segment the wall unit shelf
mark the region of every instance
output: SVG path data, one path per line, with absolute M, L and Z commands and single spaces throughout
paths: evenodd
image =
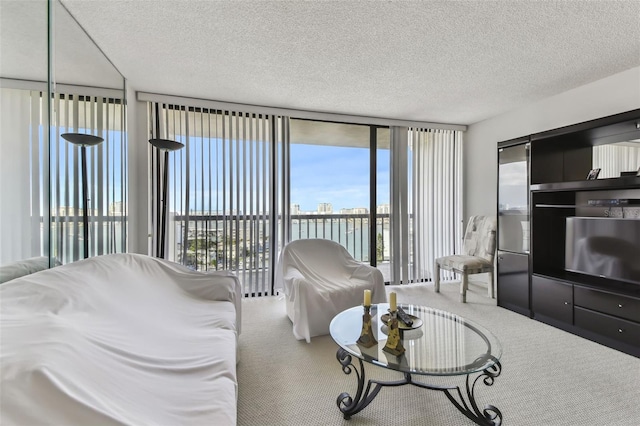
M 498 143 L 498 192 L 508 185 L 509 174 L 500 172 L 501 156 L 506 148 L 525 143 L 529 146 L 526 173 L 527 209 L 522 215 L 529 233 L 529 247 L 526 253 L 509 253 L 498 248 L 498 305 L 640 358 L 640 176 L 623 176 L 615 178 L 587 180 L 586 176 L 593 167 L 593 146 L 640 138 L 640 109 L 621 114 L 521 138 Z M 498 234 L 510 231 L 499 222 L 509 217 L 501 211 L 507 203 L 498 196 Z M 611 234 L 601 233 L 599 229 L 618 229 Z M 508 240 L 508 235 L 502 235 L 501 240 Z

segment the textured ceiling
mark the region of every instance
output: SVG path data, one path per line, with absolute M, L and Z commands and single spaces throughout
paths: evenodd
M 0 0 L 0 76 L 6 78 L 46 82 L 48 65 L 47 4 L 46 0 Z M 122 89 L 123 85 L 122 77 L 69 13 L 58 2 L 54 2 L 53 12 L 55 25 L 52 34 L 52 44 L 53 48 L 52 63 L 53 78 L 56 83 L 67 83 L 83 86 L 93 86 Z
M 374 1 L 140 1 L 97 1 L 65 0 L 61 1 L 127 79 L 134 90 L 232 102 L 306 110 L 445 123 L 469 124 L 640 65 L 640 1 L 440 1 L 436 2 Z

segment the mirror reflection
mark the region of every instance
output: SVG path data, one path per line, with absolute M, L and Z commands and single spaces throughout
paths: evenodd
M 50 144 L 51 172 L 51 255 L 61 263 L 66 263 L 96 255 L 125 251 L 126 152 L 124 129 L 124 78 L 63 5 L 56 0 L 54 11 Z M 62 134 L 90 135 L 102 139 L 101 143 L 89 146 L 71 143 Z
M 593 147 L 593 169 L 600 168 L 601 170 L 598 176 L 599 179 L 608 178 L 615 178 L 627 175 L 634 176 L 640 172 L 640 139 L 636 139 L 616 143 L 601 145 Z
M 2 56 L 0 63 L 0 233 L 0 283 L 26 273 L 32 272 L 49 267 L 48 228 L 46 224 L 48 207 L 46 135 L 48 124 L 47 101 L 48 55 L 48 19 L 47 0 L 29 1 L 0 1 L 0 49 Z
M 47 267 L 84 258 L 83 245 L 82 205 L 79 188 L 81 180 L 80 148 L 70 144 L 59 136 L 69 132 L 90 134 L 105 138 L 104 146 L 87 151 L 87 178 L 91 201 L 90 242 L 89 255 L 124 251 L 126 175 L 126 140 L 124 120 L 125 90 L 123 77 L 58 0 L 13 1 L 3 0 L 0 4 L 0 47 L 2 54 L 0 65 L 0 190 L 2 197 L 0 204 L 0 282 Z

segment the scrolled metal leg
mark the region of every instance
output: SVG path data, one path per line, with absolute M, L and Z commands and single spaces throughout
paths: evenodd
M 350 374 L 354 370 L 357 377 L 358 387 L 354 398 L 346 392 L 341 393 L 338 397 L 336 402 L 338 407 L 343 414 L 344 418 L 348 420 L 353 415 L 359 412 L 370 404 L 372 400 L 376 397 L 381 388 L 382 384 L 369 380 L 365 389 L 364 385 L 365 381 L 365 373 L 362 360 L 358 359 L 360 368 L 358 372 L 352 362 L 352 356 L 345 350 L 341 348 L 337 351 L 336 357 L 342 366 L 343 373 Z M 372 383 L 377 383 L 372 390 L 371 387 Z
M 405 373 L 407 383 L 423 388 L 440 391 L 444 392 L 447 397 L 454 406 L 462 413 L 477 424 L 485 426 L 497 426 L 502 424 L 502 414 L 499 409 L 492 405 L 487 405 L 480 411 L 475 400 L 475 393 L 474 389 L 479 379 L 481 379 L 485 385 L 489 386 L 493 385 L 495 377 L 499 376 L 501 371 L 501 365 L 496 359 L 494 365 L 486 369 L 472 381 L 470 373 L 466 379 L 466 388 L 464 394 L 459 386 L 452 386 L 432 385 L 413 381 L 410 375 Z
M 466 382 L 466 399 L 458 386 L 456 389 L 456 394 L 459 399 L 459 402 L 450 390 L 445 390 L 445 393 L 450 401 L 457 407 L 460 412 L 479 425 L 494 426 L 502 425 L 502 414 L 500 410 L 492 405 L 487 405 L 480 411 L 475 399 L 475 387 L 480 379 L 487 386 L 492 386 L 496 377 L 500 375 L 501 371 L 501 364 L 496 359 L 495 364 L 485 370 L 471 382 L 471 375 L 467 375 Z
M 478 407 L 475 398 L 475 387 L 480 379 L 487 386 L 492 386 L 497 376 L 501 374 L 501 363 L 494 357 L 494 365 L 483 370 L 481 374 L 471 380 L 471 374 L 467 374 L 465 392 L 461 390 L 460 386 L 451 386 L 433 385 L 414 381 L 410 373 L 404 373 L 404 380 L 385 382 L 373 380 L 368 381 L 365 389 L 365 374 L 363 362 L 359 359 L 359 371 L 352 362 L 352 357 L 346 350 L 339 348 L 336 355 L 345 374 L 351 374 L 352 370 L 356 372 L 358 387 L 354 397 L 345 391 L 338 396 L 336 403 L 346 420 L 368 406 L 373 400 L 383 386 L 400 386 L 410 384 L 421 388 L 443 391 L 452 404 L 462 413 L 477 424 L 485 426 L 498 426 L 502 424 L 502 414 L 499 409 L 492 405 L 486 405 L 481 411 Z

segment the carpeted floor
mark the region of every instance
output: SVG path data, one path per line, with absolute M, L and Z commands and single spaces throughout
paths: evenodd
M 413 303 L 450 311 L 477 322 L 492 331 L 503 345 L 502 372 L 493 386 L 476 385 L 477 405 L 492 404 L 502 411 L 504 425 L 640 425 L 640 359 L 622 353 L 538 322 L 496 306 L 496 302 L 486 296 L 486 287 L 471 283 L 466 305 L 458 302 L 458 284 L 443 282 L 440 294 L 434 294 L 432 285 L 413 285 L 387 288 L 397 292 L 399 303 Z M 344 420 L 336 405 L 337 396 L 344 391 L 354 394 L 356 387 L 355 374 L 344 375 L 336 359 L 337 346 L 329 336 L 316 337 L 308 344 L 293 337 L 282 297 L 244 298 L 242 333 L 240 337 L 240 361 L 238 365 L 238 426 L 294 425 L 474 425 L 451 404 L 443 393 L 409 386 L 382 389 L 377 397 L 369 406 L 349 420 Z M 401 375 L 367 363 L 365 367 L 368 378 L 399 379 Z M 429 379 L 429 383 L 454 382 L 463 386 L 464 378 Z

